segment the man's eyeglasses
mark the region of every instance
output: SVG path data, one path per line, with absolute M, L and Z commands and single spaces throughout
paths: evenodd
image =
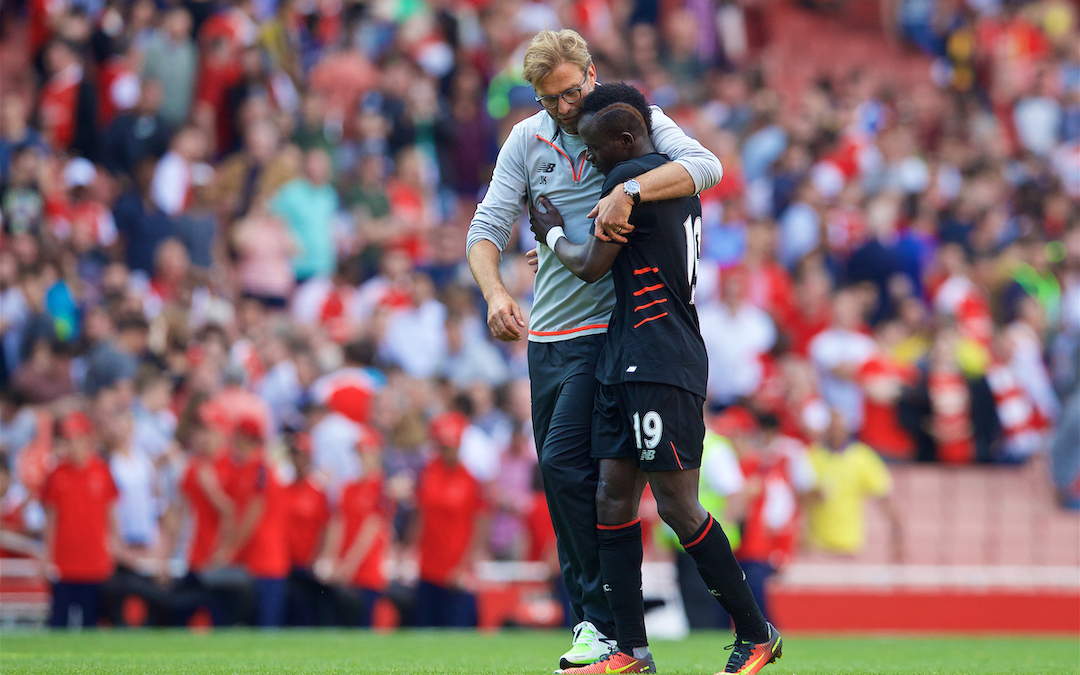
M 560 98 L 569 104 L 573 104 L 579 101 L 582 97 L 582 91 L 589 77 L 587 73 L 585 79 L 579 87 L 568 89 L 559 94 L 536 97 L 535 100 L 545 109 L 552 110 L 558 107 Z

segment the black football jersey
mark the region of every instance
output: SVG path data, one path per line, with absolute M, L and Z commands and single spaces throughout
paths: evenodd
M 609 324 L 606 343 L 597 365 L 597 379 L 604 384 L 637 381 L 674 385 L 704 398 L 706 394 L 707 358 L 694 301 L 701 232 L 701 206 L 699 198 L 695 196 L 657 202 L 644 202 L 633 207 L 629 220 L 635 229 L 627 236 L 628 242 L 613 262 L 612 271 L 616 294 L 616 303 Z M 604 196 L 623 182 L 670 161 L 664 155 L 654 153 L 620 163 L 607 176 L 603 188 Z

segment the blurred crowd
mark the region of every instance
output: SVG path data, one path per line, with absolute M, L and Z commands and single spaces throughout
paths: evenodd
M 887 461 L 1021 463 L 1048 454 L 1059 502 L 1080 509 L 1080 206 L 1080 45 L 1076 4 L 1065 0 L 900 0 L 884 4 L 899 38 L 937 58 L 924 86 L 902 90 L 877 70 L 862 67 L 785 92 L 770 84 L 768 2 L 658 3 L 652 0 L 476 0 L 465 2 L 297 0 L 27 0 L 3 4 L 4 51 L 27 65 L 4 73 L 0 107 L 0 428 L 3 547 L 9 553 L 42 556 L 54 588 L 54 625 L 126 620 L 116 597 L 143 596 L 156 623 L 181 622 L 202 606 L 220 623 L 369 623 L 374 596 L 407 585 L 409 621 L 426 626 L 476 623 L 472 563 L 481 559 L 542 561 L 558 569 L 532 440 L 525 344 L 493 341 L 464 257 L 465 231 L 508 129 L 539 109 L 520 74 L 523 49 L 536 30 L 572 25 L 590 41 L 600 81 L 630 80 L 723 161 L 724 180 L 705 194 L 697 305 L 709 357 L 709 444 L 702 485 L 743 526 L 740 559 L 763 579 L 796 554 L 805 517 L 809 545 L 848 554 L 863 545 L 862 502 L 889 494 Z M 502 280 L 527 310 L 533 283 L 524 253 L 536 245 L 520 226 L 504 258 Z

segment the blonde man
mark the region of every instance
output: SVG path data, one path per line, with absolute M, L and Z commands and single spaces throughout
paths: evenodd
M 585 243 L 595 227 L 617 241 L 623 242 L 633 204 L 691 196 L 718 183 L 723 171 L 717 158 L 684 133 L 657 107 L 652 105 L 652 139 L 657 150 L 674 160 L 617 186 L 607 197 L 600 199 L 604 177 L 585 160 L 585 146 L 576 133 L 584 99 L 598 84 L 586 42 L 573 30 L 543 31 L 534 37 L 524 56 L 524 75 L 534 88 L 540 111 L 515 126 L 500 151 L 488 193 L 474 214 L 466 246 L 470 267 L 487 302 L 489 328 L 499 340 L 516 341 L 527 335 L 534 433 L 551 516 L 558 539 L 561 567 L 576 624 L 572 647 L 560 658 L 560 669 L 590 664 L 613 650 L 614 624 L 600 577 L 595 499 L 598 474 L 596 462 L 590 458 L 592 409 L 597 386 L 595 371 L 616 294 L 609 274 L 595 284 L 586 284 L 567 270 L 544 242 L 538 245 L 539 258 L 532 309 L 528 327 L 518 305 L 505 289 L 499 274 L 499 259 L 523 210 L 545 196 L 564 217 L 564 234 L 572 243 Z

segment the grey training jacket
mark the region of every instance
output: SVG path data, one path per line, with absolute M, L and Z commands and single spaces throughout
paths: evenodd
M 604 177 L 587 162 L 583 151 L 571 158 L 562 141 L 564 134 L 547 112 L 541 111 L 515 125 L 500 151 L 488 192 L 478 206 L 471 222 L 466 245 L 468 252 L 479 240 L 488 240 L 504 251 L 528 198 L 535 206 L 540 196 L 547 196 L 563 216 L 566 236 L 573 243 L 584 243 L 592 231 L 593 223 L 587 216 L 599 200 Z M 534 301 L 529 321 L 529 341 L 552 342 L 605 332 L 614 302 L 614 288 L 610 273 L 592 285 L 583 282 L 566 269 L 550 249 L 544 243 L 538 244 L 539 266 L 535 281 Z M 722 179 L 722 167 L 716 156 L 686 134 L 656 106 L 652 106 L 653 142 L 658 151 L 684 167 L 693 179 L 698 192 L 714 186 Z

